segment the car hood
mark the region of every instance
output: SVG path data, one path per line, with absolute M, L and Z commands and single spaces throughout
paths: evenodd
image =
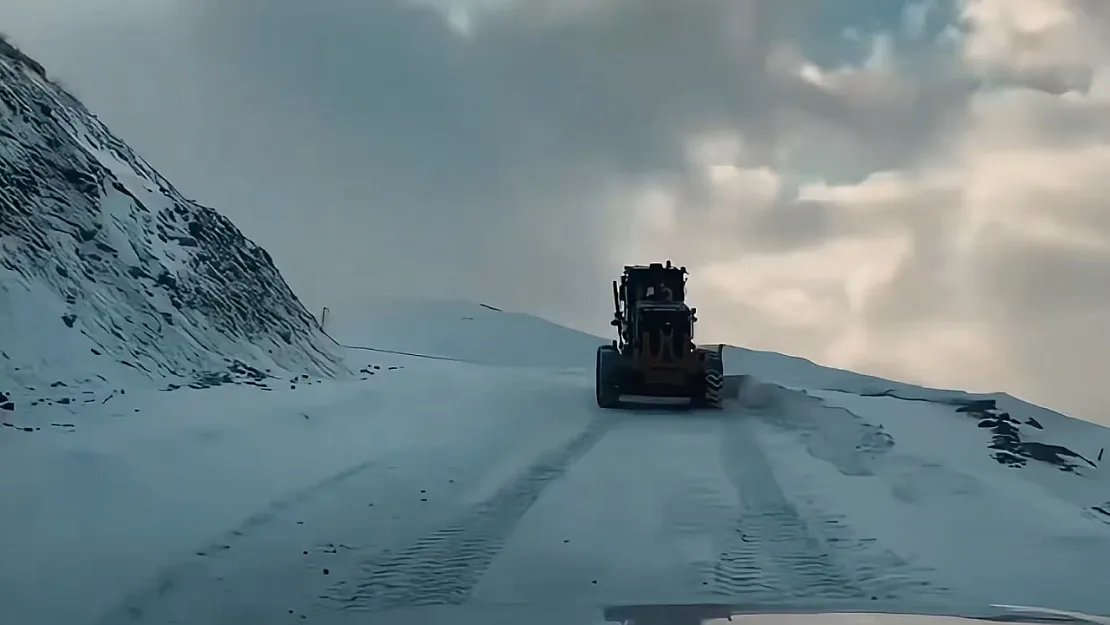
M 873 625 L 988 625 L 993 622 L 1041 624 L 1060 623 L 1076 625 L 1110 625 L 1110 617 L 1030 606 L 994 605 L 965 609 L 938 608 L 923 610 L 817 608 L 779 607 L 774 608 L 725 604 L 681 604 L 590 606 L 487 605 L 467 604 L 458 606 L 434 606 L 345 615 L 340 621 L 327 620 L 328 625 L 365 624 L 414 625 L 607 625 L 613 623 L 628 625 L 722 625 L 728 623 L 742 623 L 748 625 L 847 625 L 857 623 Z

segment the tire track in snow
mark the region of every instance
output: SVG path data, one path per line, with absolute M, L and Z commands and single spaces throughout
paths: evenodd
M 728 425 L 721 449 L 724 467 L 741 497 L 743 511 L 715 566 L 711 589 L 718 595 L 771 602 L 820 599 L 884 600 L 914 597 L 932 597 L 947 593 L 948 589 L 930 582 L 927 571 L 915 569 L 895 554 L 876 545 L 874 540 L 855 538 L 838 517 L 827 515 L 803 515 L 788 499 L 777 482 L 767 458 L 754 440 L 747 423 L 740 421 Z M 752 413 L 739 418 L 754 418 Z
M 256 530 L 272 522 L 288 510 L 306 502 L 319 494 L 382 464 L 381 460 L 368 460 L 349 467 L 272 501 L 263 509 L 249 516 L 237 526 L 195 551 L 194 557 L 159 570 L 147 587 L 129 596 L 122 602 L 104 614 L 96 621 L 97 625 L 118 625 L 123 623 L 140 622 L 147 618 L 149 610 L 184 585 L 202 576 L 208 565 L 206 558 L 218 555 L 231 549 L 234 543 L 247 537 Z
M 346 610 L 378 610 L 401 607 L 463 603 L 502 548 L 517 524 L 548 486 L 564 474 L 599 442 L 616 422 L 612 417 L 599 417 L 582 432 L 557 449 L 546 453 L 488 499 L 477 505 L 459 521 L 435 531 L 401 550 L 382 552 L 361 564 L 357 579 L 341 581 L 333 586 L 320 599 Z

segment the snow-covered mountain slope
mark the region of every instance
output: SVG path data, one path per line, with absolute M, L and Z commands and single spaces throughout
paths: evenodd
M 108 380 L 249 376 L 261 377 L 259 370 L 274 369 L 325 375 L 341 371 L 341 360 L 275 268 L 266 252 L 246 239 L 224 216 L 186 199 L 67 92 L 46 78 L 43 68 L 8 44 L 0 41 L 0 320 L 0 392 L 16 396 L 53 382 L 108 384 Z
M 536 316 L 506 311 L 493 306 L 462 301 L 412 298 L 404 299 L 382 299 L 372 308 L 355 311 L 330 311 L 324 319 L 325 330 L 340 343 L 350 346 L 370 346 L 380 349 L 414 353 L 474 363 L 507 366 L 573 367 L 592 366 L 592 359 L 583 360 L 583 353 L 592 356 L 597 346 L 610 341 L 563 327 Z

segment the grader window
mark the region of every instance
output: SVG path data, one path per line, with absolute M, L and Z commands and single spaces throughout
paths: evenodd
M 630 302 L 635 302 L 649 299 L 649 292 L 661 285 L 670 290 L 673 299 L 680 302 L 685 301 L 685 281 L 686 275 L 678 268 L 665 269 L 660 267 L 651 268 L 634 268 L 628 271 L 624 282 L 627 286 L 627 296 Z
M 677 336 L 690 337 L 691 323 L 689 313 L 684 310 L 647 310 L 642 313 L 641 320 L 641 331 L 653 331 L 660 330 L 668 334 L 673 333 Z
M 665 273 L 663 280 L 664 285 L 672 292 L 675 301 L 684 301 L 685 283 L 684 276 L 680 271 L 672 270 Z

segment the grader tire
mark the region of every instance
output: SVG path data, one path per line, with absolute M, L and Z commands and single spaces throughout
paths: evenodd
M 718 353 L 707 355 L 703 394 L 699 403 L 703 407 L 713 409 L 722 409 L 724 401 L 724 387 L 725 383 L 723 367 L 723 361 Z
M 612 346 L 606 345 L 598 347 L 595 368 L 595 393 L 597 405 L 604 409 L 614 409 L 620 407 L 620 400 L 619 391 L 613 381 L 614 360 L 620 355 Z

